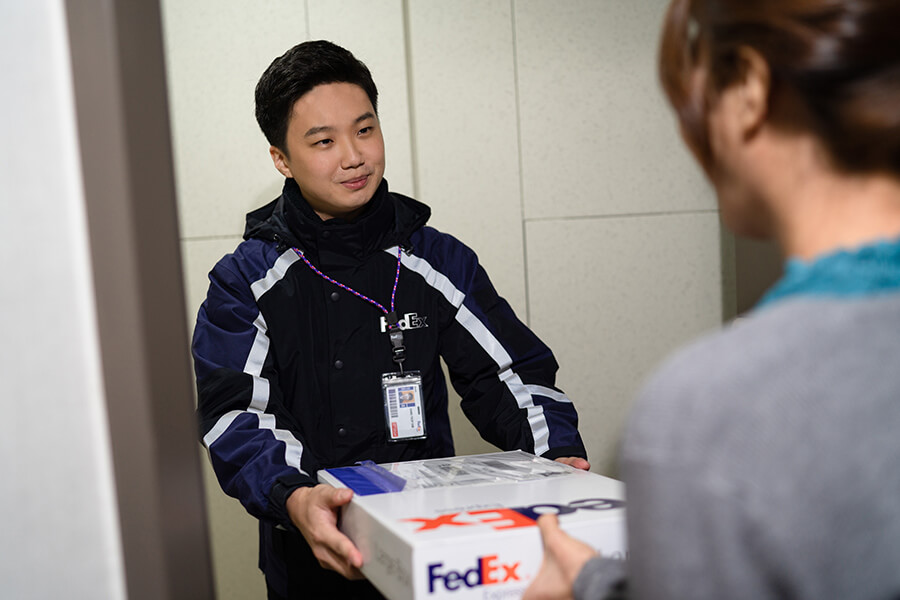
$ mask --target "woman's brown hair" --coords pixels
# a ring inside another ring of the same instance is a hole
[[[712,160],[705,118],[711,99],[742,76],[739,48],[751,47],[767,61],[771,72],[770,107],[788,95],[798,100],[801,114],[781,114],[775,125],[806,128],[819,137],[838,167],[851,171],[889,171],[900,174],[900,0],[673,0],[666,15],[660,46],[659,66],[662,84],[677,113],[688,142],[706,165]],[[694,76],[701,65],[707,68],[703,91],[695,89]]]

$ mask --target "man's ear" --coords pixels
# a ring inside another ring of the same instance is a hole
[[[270,146],[269,152],[275,167],[285,178],[293,178],[293,175],[287,163],[287,158],[284,152],[275,146]]]
[[[740,80],[734,84],[738,89],[737,103],[735,107],[736,111],[737,124],[746,140],[758,132],[766,120],[770,109],[769,102],[769,94],[771,87],[771,73],[768,64],[761,54],[752,48],[745,46],[738,49],[738,58],[742,74]]]

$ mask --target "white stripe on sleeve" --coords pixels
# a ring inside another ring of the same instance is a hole
[[[301,467],[301,459],[303,451],[303,445],[290,431],[277,428],[274,416],[265,413],[270,395],[270,388],[268,379],[260,377],[264,363],[269,351],[269,338],[267,334],[267,323],[260,312],[254,322],[257,332],[243,371],[253,377],[251,401],[247,409],[243,411],[231,411],[221,417],[203,439],[204,445],[208,448],[225,432],[239,415],[248,413],[257,415],[258,428],[271,430],[275,438],[285,443],[285,463],[295,468],[301,473],[306,474]],[[299,258],[294,251],[289,249],[280,255],[273,266],[268,270],[263,278],[251,284],[251,290],[257,301],[283,279],[288,270]]]
[[[245,372],[254,376],[260,376],[264,362],[269,350],[269,339],[267,333],[267,326],[263,316],[260,312],[254,322],[254,324],[257,330],[255,338],[243,370]]]
[[[556,402],[571,403],[571,400],[562,392],[543,386],[531,384],[533,385],[525,385],[530,394],[547,397]]]

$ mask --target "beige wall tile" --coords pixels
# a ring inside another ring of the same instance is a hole
[[[712,212],[678,215],[529,222],[527,226],[530,307],[533,330],[551,346],[561,366],[558,383],[575,403],[581,416],[581,428],[595,470],[610,473],[625,412],[644,377],[664,356],[681,343],[717,326],[722,321],[721,267],[718,214]]]
[[[433,208],[433,225],[459,238],[477,252],[497,288],[523,318],[525,314],[524,270],[511,12],[508,0],[461,0],[452,2],[409,2],[409,17],[411,76],[419,199]]]
[[[267,144],[254,119],[254,89],[259,77],[272,60],[293,45],[307,38],[307,28],[304,4],[287,0],[248,2],[237,0],[162,0],[174,155],[182,237],[238,235],[243,231],[243,214],[279,195],[283,179],[272,166]]]
[[[414,195],[411,139],[403,8],[402,0],[309,0],[310,39],[326,39],[346,48],[369,67],[379,92],[379,115],[385,140],[386,166],[385,178],[389,181],[391,190],[408,195]]]
[[[206,296],[209,284],[208,275],[218,260],[235,249],[242,239],[238,236],[225,238],[205,240],[189,240],[181,242],[182,258],[185,287],[186,309],[189,331],[192,335],[198,311]]]
[[[629,1],[613,0],[569,0],[562,2],[518,0],[515,14],[521,125],[524,205],[526,218],[649,213],[713,208],[711,196],[698,192],[705,187],[701,173],[679,139],[675,122],[658,84],[656,74],[657,40],[666,1],[660,0]]]

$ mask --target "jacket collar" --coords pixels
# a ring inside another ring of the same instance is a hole
[[[383,180],[362,214],[352,222],[337,218],[324,221],[309,206],[295,180],[285,179],[282,195],[274,201],[248,214],[244,239],[258,238],[276,241],[282,247],[298,247],[321,265],[358,262],[373,253],[398,244],[408,247],[410,235],[427,223],[431,210],[425,205],[405,196],[389,192],[387,181]]]

